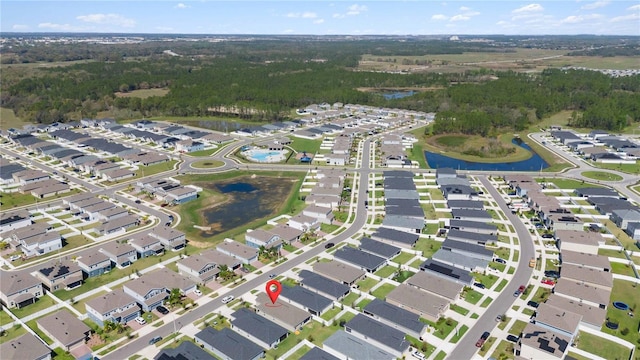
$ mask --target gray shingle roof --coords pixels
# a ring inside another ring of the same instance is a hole
[[[345,329],[348,328],[376,341],[386,346],[399,352],[405,352],[411,344],[407,341],[406,342],[404,332],[402,332],[362,314],[357,314],[354,318],[345,324]]]
[[[417,241],[420,236],[416,233],[410,233],[389,228],[385,227],[379,227],[372,237],[384,240],[388,240],[392,241],[399,242],[413,246]]]
[[[495,226],[496,225],[479,222],[461,220],[451,219],[450,221],[450,225],[448,225],[452,228],[457,227],[464,227],[478,229],[483,229],[497,231],[497,227]]]
[[[397,324],[403,327],[414,331],[420,333],[423,331],[426,325],[419,320],[419,316],[414,313],[376,298],[363,309],[364,313],[369,313],[380,317]]]
[[[317,347],[313,347],[313,348],[302,356],[299,360],[339,360],[339,358],[332,355],[321,349]]]
[[[272,344],[289,332],[283,327],[265,318],[246,308],[240,308],[231,315],[233,326],[238,328],[252,335],[267,344]]]
[[[442,249],[457,249],[468,252],[472,252],[485,257],[490,257],[493,255],[493,251],[487,249],[483,246],[469,243],[461,241],[452,240],[447,238],[442,244]]]
[[[365,237],[360,240],[360,249],[362,250],[384,258],[389,259],[399,253],[401,249],[397,247],[378,241]]]
[[[303,287],[297,285],[293,287],[282,286],[281,295],[282,297],[290,300],[318,313],[320,313],[334,302],[332,300],[311,291]]]
[[[326,294],[334,296],[336,299],[344,295],[350,291],[349,286],[332,280],[320,275],[307,270],[302,270],[298,275],[303,279],[299,282],[306,287],[311,288]]]
[[[386,261],[384,258],[359,250],[346,246],[334,252],[334,257],[345,261],[362,267],[370,271],[376,269],[385,263]]]
[[[195,335],[195,338],[217,350],[232,359],[237,360],[251,360],[255,358],[263,352],[263,349],[258,345],[249,340],[243,336],[235,332],[228,328],[223,328],[222,330],[218,331],[210,327],[209,326]]]
[[[324,341],[323,345],[341,353],[348,358],[353,359],[384,360],[395,359],[395,356],[375,346],[370,344],[366,341],[359,338],[344,331],[340,330]]]
[[[0,344],[0,353],[4,359],[41,359],[52,351],[33,335],[28,333],[16,338]]]
[[[215,360],[217,359],[193,343],[189,341],[183,341],[178,347],[174,348],[166,348],[164,349],[154,357],[154,360]]]

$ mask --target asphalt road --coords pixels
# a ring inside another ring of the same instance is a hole
[[[528,284],[532,274],[533,269],[528,266],[529,259],[535,256],[535,252],[532,238],[528,230],[519,218],[511,212],[503,198],[500,194],[491,184],[485,176],[479,176],[480,181],[496,201],[515,229],[521,245],[519,261],[515,272],[511,281],[504,288],[502,293],[497,297],[458,343],[454,350],[447,357],[447,359],[471,359],[478,350],[475,344],[483,332],[492,330],[497,324],[494,320],[499,315],[503,315],[509,310],[516,299],[513,294],[519,286]]]
[[[331,240],[336,245],[354,235],[365,225],[367,218],[367,211],[365,210],[364,202],[367,197],[366,191],[368,183],[369,165],[369,156],[370,140],[366,140],[363,146],[362,157],[363,170],[360,175],[357,198],[356,216],[354,221],[347,230],[338,235]],[[269,274],[280,274],[316,256],[325,251],[325,247],[321,244],[291,259],[271,270],[262,274],[261,275],[238,286],[224,295],[232,295],[237,298],[248,292],[254,288],[266,283],[269,279]],[[170,322],[159,327],[150,333],[134,340],[128,343],[123,347],[116,350],[101,358],[107,360],[118,360],[125,359],[149,345],[149,340],[155,336],[161,336],[166,337],[174,332],[174,324]],[[197,307],[181,316],[178,320],[181,324],[187,324],[195,321],[199,319],[225,305],[217,298],[203,305]]]

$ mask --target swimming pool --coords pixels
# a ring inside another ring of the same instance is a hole
[[[279,162],[285,160],[286,150],[271,150],[256,148],[250,149],[241,153],[248,159],[255,162],[268,163]]]

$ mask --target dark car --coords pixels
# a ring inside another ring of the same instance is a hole
[[[506,339],[511,342],[516,343],[519,341],[519,337],[512,335],[508,335]]]
[[[560,273],[558,271],[548,270],[544,272],[545,277],[555,278],[559,278],[560,277]]]
[[[527,305],[532,307],[534,308],[538,308],[539,305],[540,304],[534,301],[529,301],[528,300]]]
[[[137,199],[139,200],[135,200],[136,205],[137,204],[140,204],[141,202],[141,200]]]
[[[550,239],[554,238],[552,234],[544,234],[540,236],[545,239]]]
[[[157,336],[153,337],[153,338],[149,340],[149,344],[152,345],[162,340],[162,337],[160,336]]]
[[[488,338],[490,335],[490,333],[488,332],[484,332],[481,336],[476,343],[476,347],[482,347],[482,346]]]
[[[169,314],[169,310],[163,306],[159,306],[155,309],[157,309],[157,311],[164,315],[165,315]]]
[[[334,245],[335,247],[335,244],[330,242],[330,243],[325,244],[325,249],[328,249],[333,247]]]
[[[475,286],[481,289],[485,289],[485,285],[481,283],[477,282],[473,284]]]

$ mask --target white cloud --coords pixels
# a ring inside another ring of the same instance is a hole
[[[627,10],[633,11],[636,10],[640,11],[640,4],[638,4],[627,8]]]
[[[470,10],[472,9],[464,6],[459,9],[463,11],[463,12],[459,14],[452,16],[449,20],[450,22],[465,21],[470,20],[471,18],[475,16],[480,15],[480,12]]]
[[[447,20],[448,18],[449,17],[443,14],[436,14],[431,17],[432,20]]]
[[[587,20],[597,19],[602,17],[602,15],[598,14],[589,14],[587,15],[569,16],[559,22],[562,24],[571,24],[580,23]]]
[[[363,5],[354,4],[350,6],[349,5],[347,15],[357,15],[368,10],[367,6]]]
[[[315,24],[320,24],[324,23],[324,19],[317,19],[312,22]]]
[[[613,22],[622,22],[626,21],[633,20],[635,21],[640,20],[640,14],[630,14],[628,15],[620,16],[612,18],[610,21]]]
[[[122,15],[110,13],[111,14],[95,14],[81,15],[76,17],[76,19],[89,23],[100,24],[112,25],[129,28],[134,27],[136,23],[135,20],[123,17]]]
[[[598,8],[603,7],[609,4],[610,1],[608,0],[600,0],[592,3],[587,4],[582,6],[581,9],[588,10],[592,10]]]
[[[471,8],[464,6],[462,6],[458,9],[461,11],[467,11],[471,10]]]
[[[85,29],[67,24],[60,24],[54,23],[47,22],[43,23],[38,23],[38,28],[48,29],[58,31],[74,31],[85,30]]]
[[[334,18],[344,18],[345,16],[344,14],[336,13],[335,13],[331,16]]]
[[[25,30],[29,29],[29,27],[28,25],[20,24],[14,24],[12,27],[13,30]]]
[[[534,3],[533,4],[529,4],[519,8],[513,10],[512,13],[516,14],[519,13],[538,12],[544,10],[544,9],[540,4]]]
[[[313,12],[310,12],[296,13],[291,12],[287,14],[286,17],[293,18],[303,18],[312,19],[317,18],[317,14]]]
[[[192,7],[183,3],[179,3],[173,8],[184,9]]]
[[[452,22],[459,21],[465,21],[471,19],[469,18],[471,17],[460,14],[458,15],[454,15],[456,16],[451,17],[450,21]]]

